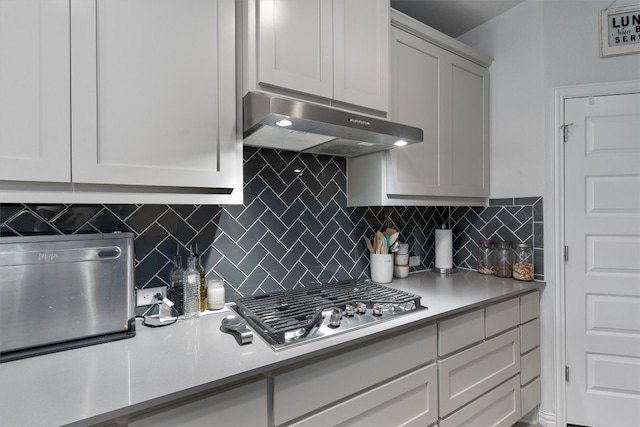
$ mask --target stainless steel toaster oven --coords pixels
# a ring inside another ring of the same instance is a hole
[[[134,258],[133,237],[131,233],[9,237],[0,237],[0,363],[32,356],[131,337],[135,336],[134,293]]]

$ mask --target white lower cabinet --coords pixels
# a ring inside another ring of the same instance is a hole
[[[436,358],[436,325],[431,325],[374,342],[292,369],[276,372],[273,379],[273,412],[275,425],[298,423],[302,425],[331,425],[344,421],[348,425],[372,425],[364,422],[372,417],[380,424],[380,417],[393,417],[393,423],[402,424],[415,421],[418,425],[427,425],[437,420],[436,365],[425,366]]]
[[[519,420],[521,416],[519,379],[517,376],[497,387],[462,409],[441,420],[440,419],[439,427],[480,426],[511,426]]]
[[[511,426],[540,403],[540,358],[539,345],[540,341],[539,322],[539,292],[536,291],[447,319],[439,322],[438,397],[440,426]]]
[[[519,331],[515,329],[511,331],[456,354],[448,358],[438,361],[440,381],[439,386],[439,399],[440,417],[445,416],[476,398],[481,396],[508,379],[520,373]]]
[[[412,426],[427,426],[437,421],[437,364],[432,364],[385,383],[375,388],[290,425],[309,427],[314,426],[321,427],[337,425],[344,426],[389,426],[393,425]]]
[[[238,426],[247,427],[258,426],[265,427],[267,418],[267,379],[261,379],[256,381],[237,386],[232,388],[210,394],[184,402],[167,406],[159,410],[133,418],[128,423],[128,427],[170,427],[179,426],[184,427],[215,426]]]

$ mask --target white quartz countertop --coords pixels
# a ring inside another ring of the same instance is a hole
[[[189,320],[181,320],[170,326],[159,328],[147,328],[137,321],[135,338],[128,339],[19,360],[0,364],[0,426],[53,426],[70,424],[85,425],[101,422],[166,403],[170,401],[260,375],[293,363],[386,335],[422,323],[430,323],[448,316],[532,291],[543,286],[543,282],[524,282],[481,275],[474,271],[462,271],[449,276],[442,276],[429,271],[412,274],[406,279],[396,279],[388,286],[421,295],[421,304],[429,308],[357,330],[281,350],[276,352],[255,332],[252,344],[239,346],[233,336],[220,331],[220,322],[229,312],[216,313]]]

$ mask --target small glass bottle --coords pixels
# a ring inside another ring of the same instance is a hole
[[[505,278],[511,278],[513,271],[513,251],[510,242],[499,242],[496,247],[495,251],[494,274],[495,276]]]
[[[198,246],[196,243],[196,270],[198,271],[200,280],[199,285],[199,311],[203,313],[206,309],[206,298],[207,292],[206,294],[205,277],[205,271],[201,264],[201,259],[200,254],[198,250]]]
[[[170,281],[167,298],[174,303],[174,306],[178,313],[178,315],[184,315],[184,270],[182,266],[182,258],[179,254],[179,248],[174,260],[174,264],[171,269],[169,275],[169,281]]]
[[[184,273],[184,318],[199,317],[200,295],[200,275],[196,268],[196,258],[191,248],[190,250],[190,254],[187,261],[187,267]]]
[[[514,252],[513,278],[524,281],[532,281],[534,276],[533,252],[530,244],[518,244]]]
[[[482,274],[490,275],[494,275],[494,241],[490,240],[479,240],[478,267],[478,272]]]

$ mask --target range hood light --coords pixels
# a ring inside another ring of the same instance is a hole
[[[399,140],[395,142],[394,145],[399,147],[407,145],[407,141],[403,140]]]
[[[293,123],[291,120],[287,119],[281,119],[277,121],[276,120],[275,124],[280,127],[288,127],[294,124]]]

